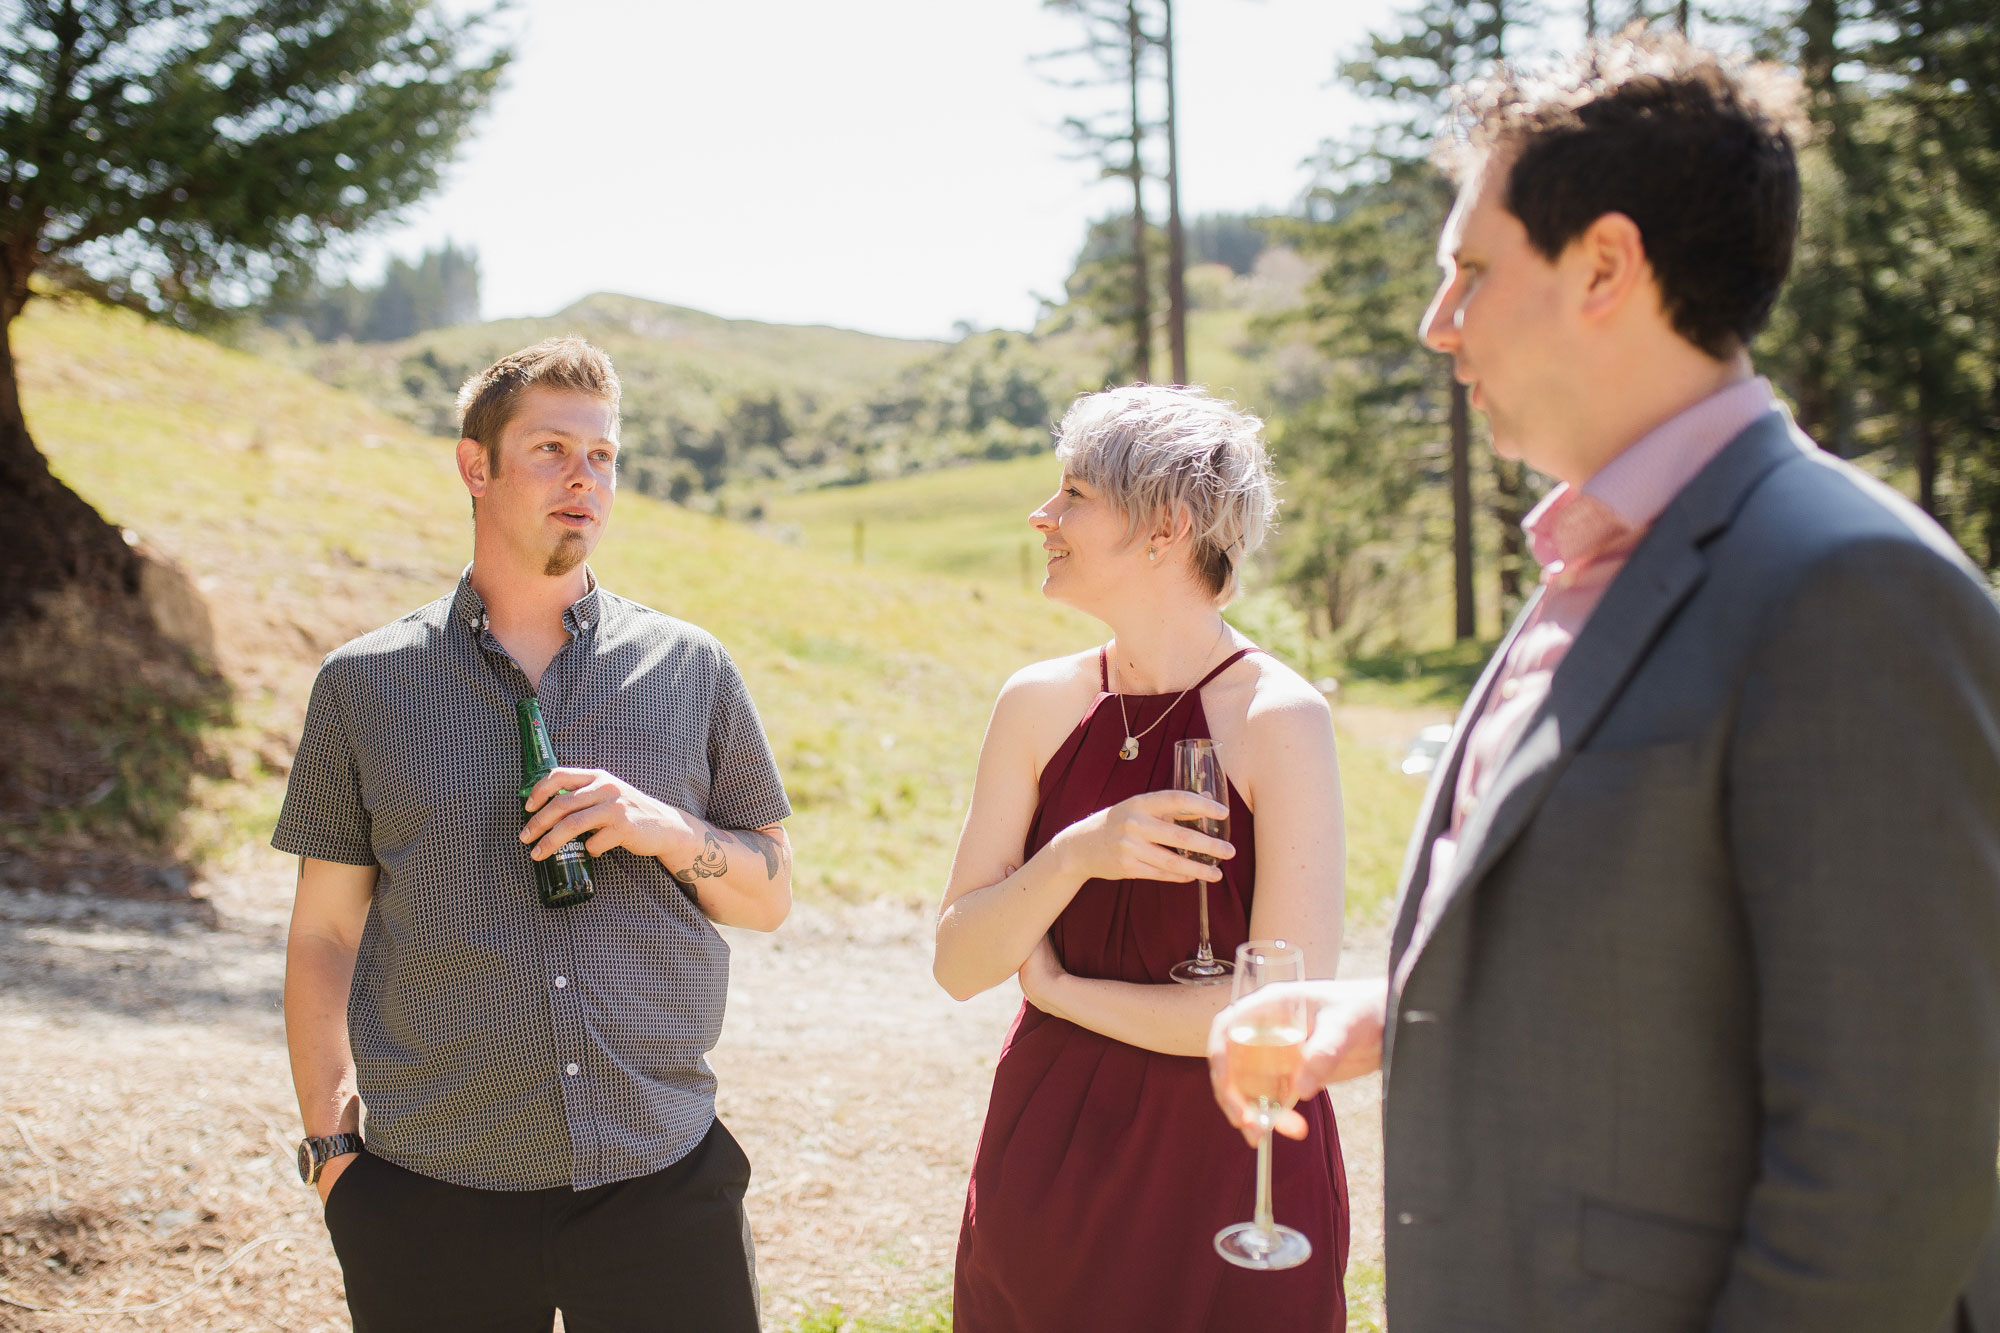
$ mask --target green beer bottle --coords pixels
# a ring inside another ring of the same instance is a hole
[[[564,907],[588,901],[594,894],[588,855],[581,840],[572,840],[546,859],[532,861],[538,894],[543,905],[550,908]],[[535,785],[558,767],[540,710],[538,699],[529,696],[517,704],[522,776],[519,797],[523,804],[523,824],[526,820],[525,802]]]

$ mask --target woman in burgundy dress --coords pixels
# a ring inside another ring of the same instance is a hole
[[[1316,690],[1222,621],[1241,560],[1259,543],[1275,505],[1258,421],[1196,390],[1135,386],[1080,398],[1059,428],[1060,489],[1030,519],[1049,553],[1044,593],[1103,620],[1113,632],[1108,646],[1024,668],[1003,687],[981,751],[974,794],[939,915],[934,973],[960,999],[1018,976],[1026,1001],[1003,1048],[969,1186],[957,1257],[954,1325],[964,1333],[1222,1333],[1330,1333],[1344,1326],[1347,1195],[1333,1116],[1324,1095],[1299,1106],[1311,1130],[1304,1142],[1275,1141],[1274,1192],[1276,1218],[1308,1235],[1314,1254],[1304,1266],[1276,1273],[1235,1269],[1214,1251],[1213,1233],[1253,1214],[1254,1155],[1215,1107],[1203,1053],[1229,986],[1175,984],[1168,971],[1197,950],[1197,890],[1208,895],[1214,954],[1227,960],[1245,939],[1283,938],[1305,949],[1310,976],[1333,976],[1342,930],[1342,820],[1330,715]],[[1173,823],[1223,810],[1173,786],[1173,741],[1213,738],[1228,780],[1228,842]],[[1188,858],[1190,850],[1220,857],[1220,868]]]

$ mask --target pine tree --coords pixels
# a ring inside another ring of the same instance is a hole
[[[1045,7],[1072,15],[1083,28],[1083,44],[1041,59],[1085,64],[1087,75],[1056,80],[1068,88],[1117,88],[1120,102],[1093,115],[1067,117],[1063,126],[1085,158],[1098,162],[1103,176],[1129,180],[1133,195],[1125,241],[1118,252],[1131,274],[1112,283],[1094,282],[1097,291],[1119,290],[1126,304],[1115,309],[1101,305],[1093,307],[1106,324],[1123,323],[1131,329],[1129,378],[1143,382],[1151,379],[1155,310],[1163,307],[1172,380],[1188,383],[1184,237],[1179,202],[1179,173],[1172,0],[1043,0]],[[1165,196],[1164,247],[1154,246],[1146,199],[1148,180],[1159,180]],[[1147,163],[1147,141],[1160,139],[1164,166],[1156,173]],[[1160,120],[1148,120],[1148,105],[1160,107]]]
[[[72,584],[128,593],[136,589],[138,565],[118,533],[52,474],[25,428],[8,330],[41,283],[71,289],[186,325],[254,300],[275,283],[303,281],[323,245],[425,194],[496,84],[508,53],[481,47],[482,17],[457,18],[426,0],[11,0],[0,28],[0,480],[13,498],[17,526],[0,549],[0,622],[30,610],[33,596]]]
[[[1443,478],[1450,492],[1455,636],[1468,639],[1476,632],[1470,411],[1448,363],[1420,347],[1416,329],[1434,282],[1434,243],[1452,202],[1452,189],[1431,163],[1432,153],[1447,125],[1454,91],[1505,55],[1508,33],[1530,18],[1524,5],[1504,0],[1424,0],[1401,15],[1395,30],[1371,37],[1361,55],[1342,66],[1342,80],[1380,106],[1386,116],[1362,137],[1329,146],[1323,163],[1322,220],[1299,230],[1294,243],[1324,264],[1308,317],[1333,367],[1325,400],[1312,426],[1291,433],[1294,450],[1317,459],[1317,484],[1336,492],[1372,491],[1380,499],[1356,506],[1351,497],[1321,509],[1327,521],[1318,527],[1334,553],[1316,576],[1345,590],[1326,599],[1330,616],[1364,584],[1390,582],[1394,562],[1364,559],[1359,553],[1378,548],[1416,490],[1410,472],[1414,460],[1428,459],[1438,431],[1445,435]],[[1339,569],[1342,560],[1358,560],[1358,569]],[[1341,441],[1333,433],[1352,431],[1358,438]]]

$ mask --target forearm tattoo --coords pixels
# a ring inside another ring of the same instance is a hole
[[[687,872],[672,872],[675,880],[692,895],[697,879],[722,877],[729,872],[729,860],[717,830],[711,829],[704,833],[702,850]],[[769,879],[775,882],[788,860],[788,850],[777,836],[755,830],[722,830],[732,839],[761,856]]]
[[[760,854],[764,861],[768,879],[775,881],[785,863],[785,846],[776,836],[757,830],[732,830],[731,834],[738,842]]]
[[[705,831],[701,854],[696,859],[691,868],[692,876],[702,878],[720,877],[728,873],[728,861],[721,842],[714,829]]]

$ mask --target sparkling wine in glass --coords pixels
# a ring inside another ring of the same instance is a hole
[[[1227,788],[1213,740],[1206,739],[1177,740],[1174,747],[1175,788],[1200,794],[1228,809]],[[1193,985],[1219,984],[1232,973],[1232,963],[1215,957],[1211,945],[1208,903],[1209,881],[1197,880],[1199,923],[1198,947],[1195,956],[1174,965],[1169,974],[1175,981]],[[1222,840],[1228,839],[1230,820],[1225,816],[1221,818],[1191,818],[1175,821],[1181,825]],[[1209,865],[1218,865],[1217,858],[1202,853],[1188,852],[1190,858]]]
[[[1254,1219],[1224,1228],[1215,1236],[1215,1249],[1227,1261],[1248,1269],[1279,1270],[1298,1266],[1311,1257],[1312,1245],[1302,1233],[1273,1221],[1271,1197],[1271,1129],[1279,1112],[1290,1108],[1296,1100],[1296,1080],[1311,1019],[1310,1006],[1303,996],[1289,995],[1252,1006],[1228,1025],[1226,1055],[1229,1077],[1240,1093],[1254,1100],[1260,1134],[1257,1151],[1257,1187]],[[1237,948],[1233,992],[1238,1001],[1274,983],[1305,980],[1304,952],[1277,940],[1247,942]]]

